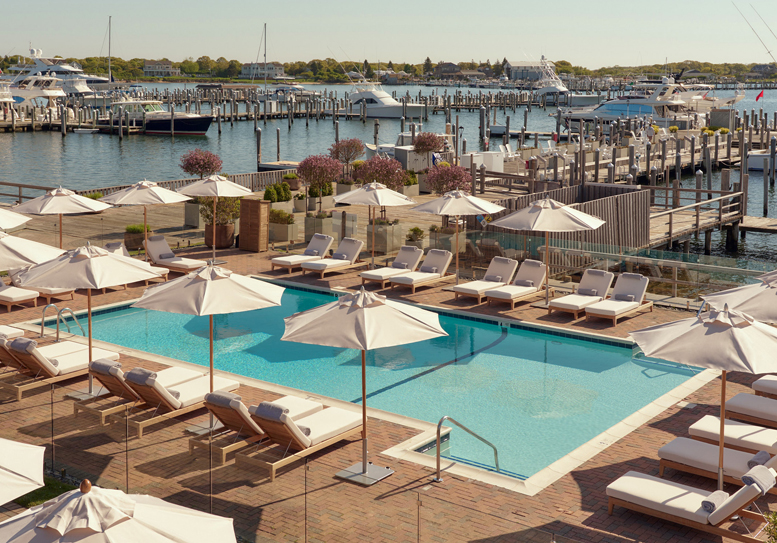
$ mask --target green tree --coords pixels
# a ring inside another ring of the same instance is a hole
[[[407,63],[406,62],[401,70],[409,74],[414,74],[414,67],[411,65]]]
[[[394,70],[394,65],[392,61],[390,59],[387,65],[387,69],[390,70]]]
[[[375,76],[374,75],[374,71],[372,67],[366,59],[365,60],[363,66],[364,66],[363,73],[365,77],[365,78],[370,79]]]
[[[227,72],[228,77],[233,78],[237,77],[241,73],[242,69],[242,63],[237,60],[231,60],[228,65]]]
[[[210,57],[206,56],[202,56],[197,59],[198,71],[201,72],[209,72],[215,67],[215,63]]]
[[[180,68],[182,72],[189,74],[193,74],[199,72],[199,67],[198,63],[194,61],[192,57],[190,57],[180,63]]]
[[[428,74],[432,72],[434,67],[429,57],[427,57],[424,62],[423,65],[423,70],[424,74]]]

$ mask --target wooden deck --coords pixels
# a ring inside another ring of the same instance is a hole
[[[698,214],[693,210],[675,212],[671,215],[650,216],[650,248],[685,238],[697,232],[701,232],[718,228],[723,225],[734,222],[741,217],[737,212],[733,212],[721,214],[717,211],[703,211]],[[777,232],[777,220],[776,222],[774,231]],[[660,211],[657,207],[650,211]]]
[[[777,233],[777,218],[746,216],[744,216],[740,225],[740,230],[744,232],[749,232],[768,233],[772,234]]]

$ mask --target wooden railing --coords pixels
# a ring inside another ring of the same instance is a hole
[[[709,191],[705,189],[681,189],[687,192],[713,192],[723,194],[715,198],[704,200],[649,215],[651,220],[669,216],[668,229],[668,241],[673,240],[675,232],[674,228],[675,216],[682,214],[687,216],[689,211],[695,214],[694,230],[699,230],[701,225],[702,213],[707,212],[717,212],[715,225],[722,225],[725,217],[726,222],[732,222],[743,216],[741,202],[744,192]],[[650,187],[650,189],[666,189],[665,187]],[[712,214],[708,213],[705,218],[712,218]],[[707,223],[706,227],[711,226]]]
[[[0,192],[0,197],[12,198],[16,200],[16,203],[21,203],[26,199],[33,199],[42,195],[38,193],[31,195],[24,192],[27,191],[32,190],[40,192],[45,192],[56,189],[56,187],[41,186],[9,182],[0,182],[0,190],[6,190],[6,188],[14,192]]]

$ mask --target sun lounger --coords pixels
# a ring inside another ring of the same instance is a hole
[[[645,309],[653,310],[653,303],[644,299],[649,280],[643,275],[632,273],[623,273],[619,276],[613,289],[612,294],[602,301],[590,305],[585,308],[586,318],[592,317],[612,320],[613,326],[617,325],[617,320]]]
[[[27,291],[36,291],[40,297],[42,297],[46,300],[46,304],[50,304],[52,298],[63,299],[69,296],[71,300],[74,299],[74,289],[53,288],[35,287],[25,286],[23,289]],[[29,266],[27,267],[8,271],[12,286],[21,288],[19,279],[21,272],[25,271]]]
[[[428,253],[418,271],[406,273],[391,278],[391,288],[393,289],[397,286],[410,286],[414,295],[417,287],[436,283],[446,279],[446,273],[453,256],[450,251],[436,249],[432,249]]]
[[[358,261],[358,257],[365,242],[347,237],[342,239],[331,258],[305,262],[301,264],[303,271],[319,273],[322,280],[325,273],[335,271],[343,271],[349,269],[368,265],[368,263]]]
[[[659,449],[658,456],[660,460],[659,471],[659,476],[663,476],[665,469],[669,468],[713,479],[718,479],[719,446],[679,436]],[[742,485],[741,479],[749,470],[748,462],[755,457],[753,453],[726,448],[724,452],[724,481],[733,484]],[[777,468],[777,456],[772,456],[763,464],[768,468]],[[772,487],[770,493],[777,494],[777,488]]]
[[[423,250],[414,246],[401,246],[396,257],[390,266],[372,270],[361,272],[362,284],[369,282],[379,282],[381,288],[385,288],[386,284],[390,281],[391,277],[406,273],[415,271],[423,256]]]
[[[15,389],[17,396],[20,401],[24,392],[45,385],[86,375],[88,371],[89,359],[88,347],[82,344],[68,341],[56,343],[39,348],[36,341],[24,338],[17,338],[10,342],[5,342],[4,347],[26,371],[20,371],[21,381],[17,382],[12,381],[0,383],[0,388]],[[119,359],[119,354],[115,352],[97,348],[92,348],[92,355],[93,359],[104,358],[115,360]]]
[[[125,379],[119,362],[107,359],[98,359],[89,364],[89,373],[96,380],[94,392],[91,397],[74,402],[74,415],[78,416],[79,411],[91,412],[99,416],[101,425],[105,425],[107,417],[111,414],[124,411],[132,407],[138,407],[142,400]],[[170,387],[204,376],[203,372],[177,366],[173,366],[155,372],[157,381],[164,387]]]
[[[0,338],[7,339],[14,339],[18,337],[23,337],[25,333],[23,329],[22,329],[7,325],[0,325]]]
[[[156,235],[148,237],[148,243],[146,247],[147,254],[153,263],[173,271],[184,273],[189,273],[207,265],[205,261],[175,256],[166,241],[163,235]],[[147,242],[144,241],[144,247]]]
[[[237,453],[235,466],[256,466],[268,470],[270,481],[274,481],[277,469],[352,436],[360,434],[362,430],[362,415],[358,412],[335,408],[328,408],[295,421],[290,418],[285,411],[270,403],[263,403],[251,411],[252,418],[261,426],[275,446],[260,450],[256,456],[249,456],[249,453]]]
[[[460,296],[467,296],[477,298],[477,303],[481,304],[486,291],[509,284],[512,280],[519,263],[515,260],[502,257],[493,257],[488,267],[482,280],[473,281],[457,285],[452,288],[456,299]]]
[[[273,258],[271,261],[271,268],[273,271],[276,267],[288,269],[288,273],[292,273],[292,269],[300,266],[305,262],[310,262],[322,259],[327,256],[330,248],[333,242],[333,237],[327,235],[316,233],[311,239],[305,251],[301,254]]]
[[[524,301],[544,293],[546,269],[545,264],[539,261],[527,259],[523,261],[514,279],[511,284],[487,290],[484,293],[488,300],[488,304],[491,305],[492,301],[500,301],[510,303],[512,310],[517,302]]]
[[[9,285],[2,285],[0,288],[0,305],[5,305],[9,313],[13,305],[22,305],[29,302],[33,302],[33,307],[37,307],[37,299],[39,294],[36,290],[32,290]]]
[[[258,443],[267,437],[260,425],[251,417],[250,410],[255,410],[257,405],[247,409],[241,400],[240,396],[227,392],[214,392],[205,396],[205,406],[221,424],[220,428],[214,430],[212,437],[209,432],[189,439],[189,454],[192,454],[195,448],[212,449],[218,451],[217,463],[221,464],[225,463],[227,454]],[[287,414],[293,421],[306,417],[323,409],[323,405],[317,402],[293,396],[285,396],[271,403],[287,410]]]
[[[106,251],[126,257],[131,259],[131,256],[126,247],[122,242],[111,242],[113,243],[108,243],[103,247]],[[150,269],[161,276],[164,281],[168,281],[169,269],[163,267],[155,266],[149,264]],[[145,280],[147,286],[150,280]],[[102,288],[104,294],[105,292],[106,288]],[[124,286],[126,290],[126,285],[124,285]]]
[[[736,541],[753,542],[762,541],[753,534],[745,534],[733,531],[725,526],[734,514],[761,523],[765,522],[764,516],[748,510],[748,506],[761,496],[761,492],[756,485],[745,485],[719,505],[711,514],[702,507],[702,501],[709,497],[710,492],[633,471],[629,472],[607,486],[606,493],[609,499],[608,512],[611,516],[616,505],[624,508]],[[751,527],[750,532],[759,531]]]
[[[752,383],[751,387],[754,391],[756,395],[770,398],[777,399],[777,376],[773,375],[765,375]]]
[[[128,424],[137,430],[138,438],[142,438],[144,428],[165,420],[169,420],[204,407],[205,396],[210,392],[210,376],[199,377],[176,385],[170,388],[165,387],[157,378],[157,373],[141,368],[136,368],[124,375],[125,380],[144,403],[142,407],[130,411]],[[214,380],[213,391],[231,392],[239,387],[239,382],[215,375]]]
[[[741,420],[762,426],[777,428],[777,399],[774,399],[747,393],[739,393],[726,402],[726,417]]]
[[[724,423],[724,443],[727,448],[748,452],[754,454],[763,450],[772,455],[777,455],[777,429],[770,428],[727,419]],[[696,440],[715,445],[719,444],[720,428],[720,420],[718,416],[706,415],[689,427],[689,435]]]
[[[584,312],[586,307],[598,302],[602,301],[607,294],[615,274],[602,270],[588,269],[584,272],[578,287],[576,293],[569,295],[550,301],[548,308],[549,315],[554,310],[570,313],[577,319],[580,313]]]

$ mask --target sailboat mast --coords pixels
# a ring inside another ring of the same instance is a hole
[[[264,25],[264,86],[265,96],[267,93],[267,37],[266,22]]]
[[[108,61],[108,73],[109,85],[112,81],[111,70],[111,21],[112,17],[110,15],[109,17],[109,21],[108,36],[109,40]]]

